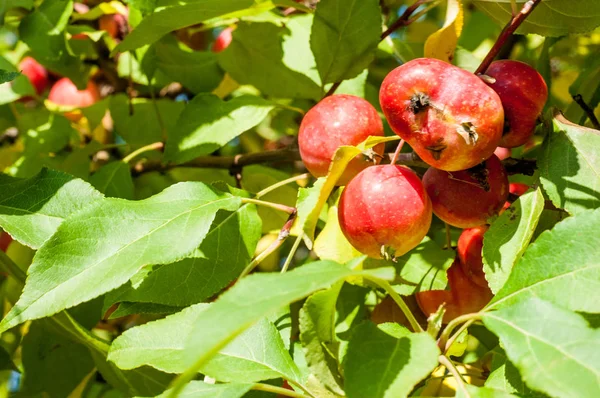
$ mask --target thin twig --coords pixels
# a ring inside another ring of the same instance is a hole
[[[382,41],[396,30],[401,27],[406,26],[411,23],[409,21],[411,16],[416,10],[419,7],[423,4],[433,1],[434,0],[417,0],[413,5],[409,6],[401,16],[381,34],[380,41]]]
[[[302,180],[304,180],[310,177],[310,173],[305,173],[303,174],[297,175],[284,180],[278,182],[260,191],[255,195],[256,199],[258,199],[263,196],[277,189],[290,183]]]
[[[296,212],[296,208],[288,206],[281,204],[265,201],[255,199],[247,198],[243,198],[240,200],[244,203],[254,204],[260,206],[267,207],[287,213],[294,216]]]
[[[281,270],[281,273],[286,273],[292,261],[299,246],[303,239],[304,235],[303,233],[300,233],[297,237],[289,253]]]
[[[128,163],[136,157],[141,154],[150,151],[157,150],[155,151],[160,151],[164,148],[164,144],[161,142],[156,142],[151,144],[150,144],[137,149],[126,156],[122,159],[122,162],[127,163]]]
[[[446,242],[446,249],[448,250],[452,248],[452,244],[451,235],[450,225],[447,223],[443,223],[445,224]]]
[[[541,1],[542,0],[528,0],[523,6],[519,13],[513,17],[511,19],[503,29],[494,45],[475,72],[475,74],[483,74],[496,57],[507,40],[530,14]]]
[[[445,355],[457,338],[469,327],[475,322],[478,320],[476,319],[470,319],[470,320],[464,323],[448,340],[443,348],[443,351]]]
[[[573,100],[579,105],[586,114],[588,118],[594,127],[596,129],[600,130],[600,123],[597,118],[595,114],[593,109],[585,102],[581,94],[577,94],[572,96]]]
[[[481,313],[469,313],[471,314],[466,314],[458,317],[450,321],[442,333],[438,341],[438,345],[441,350],[445,350],[446,344],[448,340],[454,329],[465,322],[472,320],[476,320],[481,318]]]

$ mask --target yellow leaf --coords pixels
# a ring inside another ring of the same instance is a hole
[[[452,60],[455,49],[463,27],[464,17],[461,0],[448,0],[447,5],[446,19],[443,27],[428,38],[425,44],[424,56],[428,58],[434,58],[449,62]]]
[[[328,217],[325,226],[315,241],[313,250],[321,260],[331,260],[343,264],[356,257],[361,255],[348,241],[343,234],[339,224],[338,215],[338,210],[337,206],[330,206],[328,213]]]

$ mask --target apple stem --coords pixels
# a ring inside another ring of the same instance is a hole
[[[123,158],[121,162],[128,163],[136,157],[141,154],[146,152],[155,150],[157,151],[161,151],[164,147],[164,146],[163,142],[156,142],[139,148]]]
[[[304,236],[304,233],[300,233],[297,237],[287,257],[281,270],[281,273],[285,273],[288,269],[302,240]]]
[[[308,172],[303,174],[297,175],[284,180],[278,182],[260,191],[254,196],[258,199],[263,196],[281,187],[293,182],[309,179],[310,175]]]
[[[596,129],[600,130],[600,123],[594,113],[594,111],[584,100],[581,94],[577,94],[572,96],[573,100],[579,105],[586,114],[588,118],[594,127]]]
[[[507,40],[530,14],[541,1],[542,0],[528,0],[517,14],[511,18],[500,34],[496,42],[488,53],[485,58],[475,72],[476,75],[485,73],[485,72],[496,57]]]
[[[400,153],[405,142],[405,140],[403,139],[401,139],[392,158],[390,163],[393,165],[395,164],[398,159],[398,157]]]

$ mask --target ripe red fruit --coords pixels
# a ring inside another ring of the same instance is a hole
[[[233,27],[229,27],[222,30],[215,40],[212,46],[212,52],[218,53],[226,49],[232,41],[232,37]]]
[[[21,73],[27,77],[33,86],[37,94],[39,95],[44,92],[47,87],[49,83],[47,70],[32,57],[25,57],[20,61],[19,68]]]
[[[511,157],[512,153],[511,148],[497,147],[494,153],[500,160],[503,160],[508,158]]]
[[[316,177],[327,176],[333,155],[338,148],[345,145],[357,145],[370,136],[384,136],[383,125],[377,111],[367,100],[351,95],[334,95],[325,98],[307,112],[302,121],[299,129],[298,142],[301,157],[307,169]],[[338,185],[344,185],[363,169],[379,161],[379,156],[369,159],[362,154],[350,162],[342,176],[338,181]],[[384,150],[384,145],[380,144],[373,148],[374,152],[381,156]]]
[[[463,272],[476,284],[482,287],[489,287],[483,270],[483,263],[482,254],[484,234],[490,228],[486,225],[465,229],[460,236],[458,242],[458,254]]]
[[[510,194],[514,195],[519,196],[523,195],[529,188],[529,186],[525,184],[521,183],[510,183],[509,186],[509,190]],[[504,205],[502,210],[506,210],[511,205],[511,201],[506,201]]]
[[[502,208],[508,196],[508,180],[506,172],[501,161],[493,154],[488,160],[468,170],[449,172],[429,167],[423,178],[423,183],[432,201],[433,211],[440,219],[449,224],[461,228],[468,228],[486,224],[490,218],[498,214]]]
[[[419,178],[414,172],[405,166],[391,165],[380,165],[366,168],[350,181],[343,192],[339,202],[338,213],[341,230],[350,243],[359,251],[372,257],[377,258],[403,255],[418,245],[429,230],[432,216],[431,203]]]
[[[493,296],[491,290],[487,287],[482,287],[471,281],[463,271],[458,261],[455,261],[448,270],[447,273],[450,290],[436,290],[419,292],[415,295],[419,306],[425,315],[429,316],[437,311],[440,306],[445,303],[445,312],[443,318],[443,323],[447,323],[457,317],[465,314],[477,312],[487,305]]]
[[[60,105],[69,106],[80,108],[87,107],[97,102],[100,98],[100,94],[96,85],[92,80],[88,82],[86,89],[82,90],[78,90],[75,84],[67,78],[62,78],[53,85],[50,91],[48,98],[50,101]],[[75,122],[80,118],[79,114],[72,112],[66,112],[64,116]]]
[[[123,37],[126,33],[128,24],[126,16],[119,14],[106,14],[99,18],[99,29],[105,31],[113,38],[118,39]]]
[[[7,249],[13,239],[12,238],[8,233],[4,232],[0,232],[0,251],[6,252]]]
[[[497,94],[478,77],[473,74],[454,66],[438,60],[421,58],[409,62],[395,69],[386,76],[380,88],[380,101],[382,109],[393,131],[409,143],[415,152],[428,164],[439,169],[451,171],[463,170],[475,166],[491,156],[498,145],[503,130],[504,114],[501,101]]]
[[[502,102],[506,119],[503,133],[499,146],[512,148],[525,144],[533,134],[537,123],[537,119],[544,107],[548,96],[547,86],[542,76],[533,68],[522,62],[510,60],[502,60],[491,63],[485,74],[495,79],[495,83],[487,83],[499,96]]]

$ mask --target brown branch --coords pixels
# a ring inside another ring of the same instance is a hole
[[[581,107],[594,127],[596,129],[600,130],[600,123],[594,113],[594,111],[584,100],[581,94],[577,94],[572,96],[573,100]]]
[[[481,74],[485,72],[496,57],[508,39],[531,13],[542,0],[528,0],[523,6],[521,10],[518,14],[511,18],[500,34],[496,42],[485,58],[475,72],[475,74]]]

